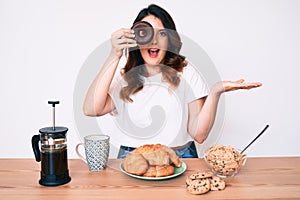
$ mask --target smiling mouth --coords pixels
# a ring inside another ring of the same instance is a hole
[[[154,58],[158,56],[159,50],[160,49],[155,49],[157,48],[153,49],[148,49],[148,53],[151,58]]]

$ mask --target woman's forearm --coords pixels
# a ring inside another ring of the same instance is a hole
[[[83,109],[84,114],[90,116],[100,116],[112,111],[113,108],[110,101],[107,100],[110,99],[110,98],[108,94],[109,90],[111,84],[120,59],[121,58],[117,57],[112,53],[111,53],[104,64],[89,88],[84,102]]]
[[[207,137],[214,123],[217,112],[218,103],[220,98],[220,94],[212,90],[206,98],[201,110],[200,111],[195,117],[192,123],[190,131],[191,134],[198,143],[203,143]]]

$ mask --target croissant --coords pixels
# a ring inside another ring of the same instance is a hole
[[[136,175],[150,177],[157,177],[168,176],[174,174],[174,167],[181,167],[181,163],[179,159],[174,150],[164,145],[158,144],[147,144],[137,148],[130,153],[126,156],[123,162],[124,169],[129,173]]]
[[[147,171],[143,176],[148,177],[161,177],[168,176],[174,174],[174,167],[170,165],[162,165],[160,166],[149,166],[148,170]]]
[[[142,175],[146,173],[148,169],[148,163],[147,161],[141,154],[129,153],[124,160],[124,161],[123,165],[125,170],[129,173],[137,175]]]

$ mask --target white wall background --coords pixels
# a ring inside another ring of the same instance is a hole
[[[174,19],[180,33],[187,36],[199,44],[209,55],[224,80],[235,80],[241,78],[251,81],[263,81],[264,87],[255,90],[229,93],[225,95],[226,101],[226,117],[222,130],[222,136],[218,142],[241,147],[246,146],[266,124],[270,124],[270,128],[248,151],[249,156],[287,156],[300,155],[300,148],[298,144],[300,140],[300,98],[298,94],[300,67],[300,1],[294,0],[262,0],[236,1],[232,0],[218,1],[154,1],[170,12]],[[108,40],[111,33],[121,27],[129,27],[139,11],[153,1],[105,1],[41,0],[0,0],[0,89],[1,95],[0,126],[0,157],[25,157],[33,158],[33,153],[31,147],[31,138],[40,128],[51,125],[51,110],[47,103],[48,99],[58,99],[62,102],[57,108],[57,124],[68,127],[68,149],[69,157],[77,157],[75,153],[75,145],[80,141],[73,118],[73,90],[77,75],[82,65],[91,52],[102,43]]]

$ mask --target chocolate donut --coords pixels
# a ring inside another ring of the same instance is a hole
[[[145,44],[149,43],[152,39],[154,35],[154,31],[152,25],[150,23],[143,21],[139,21],[134,24],[131,29],[133,29],[135,33],[135,37],[134,38],[138,44],[144,45]]]

